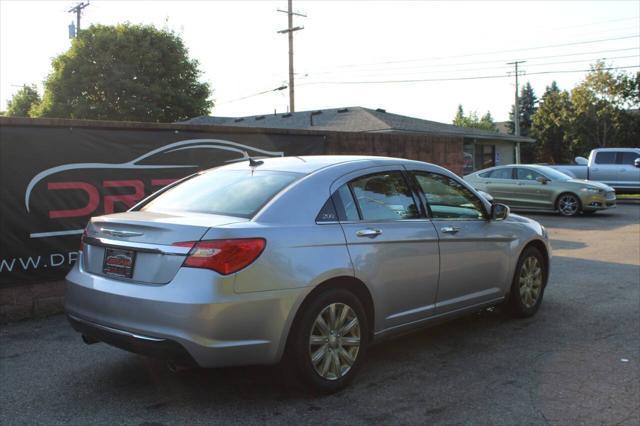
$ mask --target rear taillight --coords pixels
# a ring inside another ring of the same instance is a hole
[[[188,247],[192,247],[183,265],[187,267],[211,269],[223,275],[227,275],[239,271],[254,262],[260,255],[264,249],[266,244],[266,240],[259,238],[254,239],[238,239],[214,240],[195,242],[181,242],[172,244],[175,246]]]

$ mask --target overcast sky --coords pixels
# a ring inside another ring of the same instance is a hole
[[[293,9],[305,13],[308,18],[296,18],[294,24],[306,27],[295,33],[296,110],[305,110],[349,106],[363,106],[437,121],[451,122],[458,104],[482,114],[489,110],[497,121],[506,120],[514,95],[514,79],[506,62],[525,60],[523,81],[530,81],[539,97],[554,78],[562,88],[571,88],[584,77],[584,72],[554,73],[558,71],[585,70],[598,58],[606,58],[607,63],[617,67],[631,67],[626,72],[636,72],[640,63],[640,0],[595,2],[563,1],[506,2],[364,1],[297,1]],[[287,37],[275,32],[286,27],[286,14],[277,12],[277,8],[286,9],[287,1],[119,1],[95,0],[83,11],[82,26],[127,22],[149,24],[174,30],[183,37],[191,57],[199,60],[204,79],[214,88],[214,115],[233,116],[285,112],[288,104],[287,90],[241,99],[280,86],[288,80]],[[68,26],[75,16],[66,12],[76,1],[23,1],[0,0],[0,110],[6,109],[6,102],[21,85],[35,83],[42,93],[42,83],[49,71],[51,58],[69,49]],[[432,80],[419,82],[388,82],[399,80]]]

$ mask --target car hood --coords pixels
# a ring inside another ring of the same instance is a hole
[[[571,179],[567,181],[567,182],[579,185],[584,185],[601,189],[605,191],[613,191],[613,188],[605,184],[600,182],[581,179]]]

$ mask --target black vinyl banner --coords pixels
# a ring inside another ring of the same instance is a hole
[[[200,170],[251,157],[269,157],[320,154],[324,153],[324,137],[319,135],[236,133],[210,133],[189,131],[110,128],[24,126],[4,126],[0,127],[0,287],[30,282],[62,279],[77,257],[81,234],[88,220],[93,216],[126,210],[148,195],[176,180]]]

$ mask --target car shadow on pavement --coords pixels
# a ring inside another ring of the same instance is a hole
[[[539,222],[546,227],[573,230],[594,230],[605,231],[614,230],[631,224],[640,222],[640,205],[624,204],[612,209],[591,214],[582,214],[572,217],[565,217],[556,213],[548,212],[534,212],[530,211],[514,212],[516,214],[530,218]],[[633,218],[630,222],[630,217]]]

